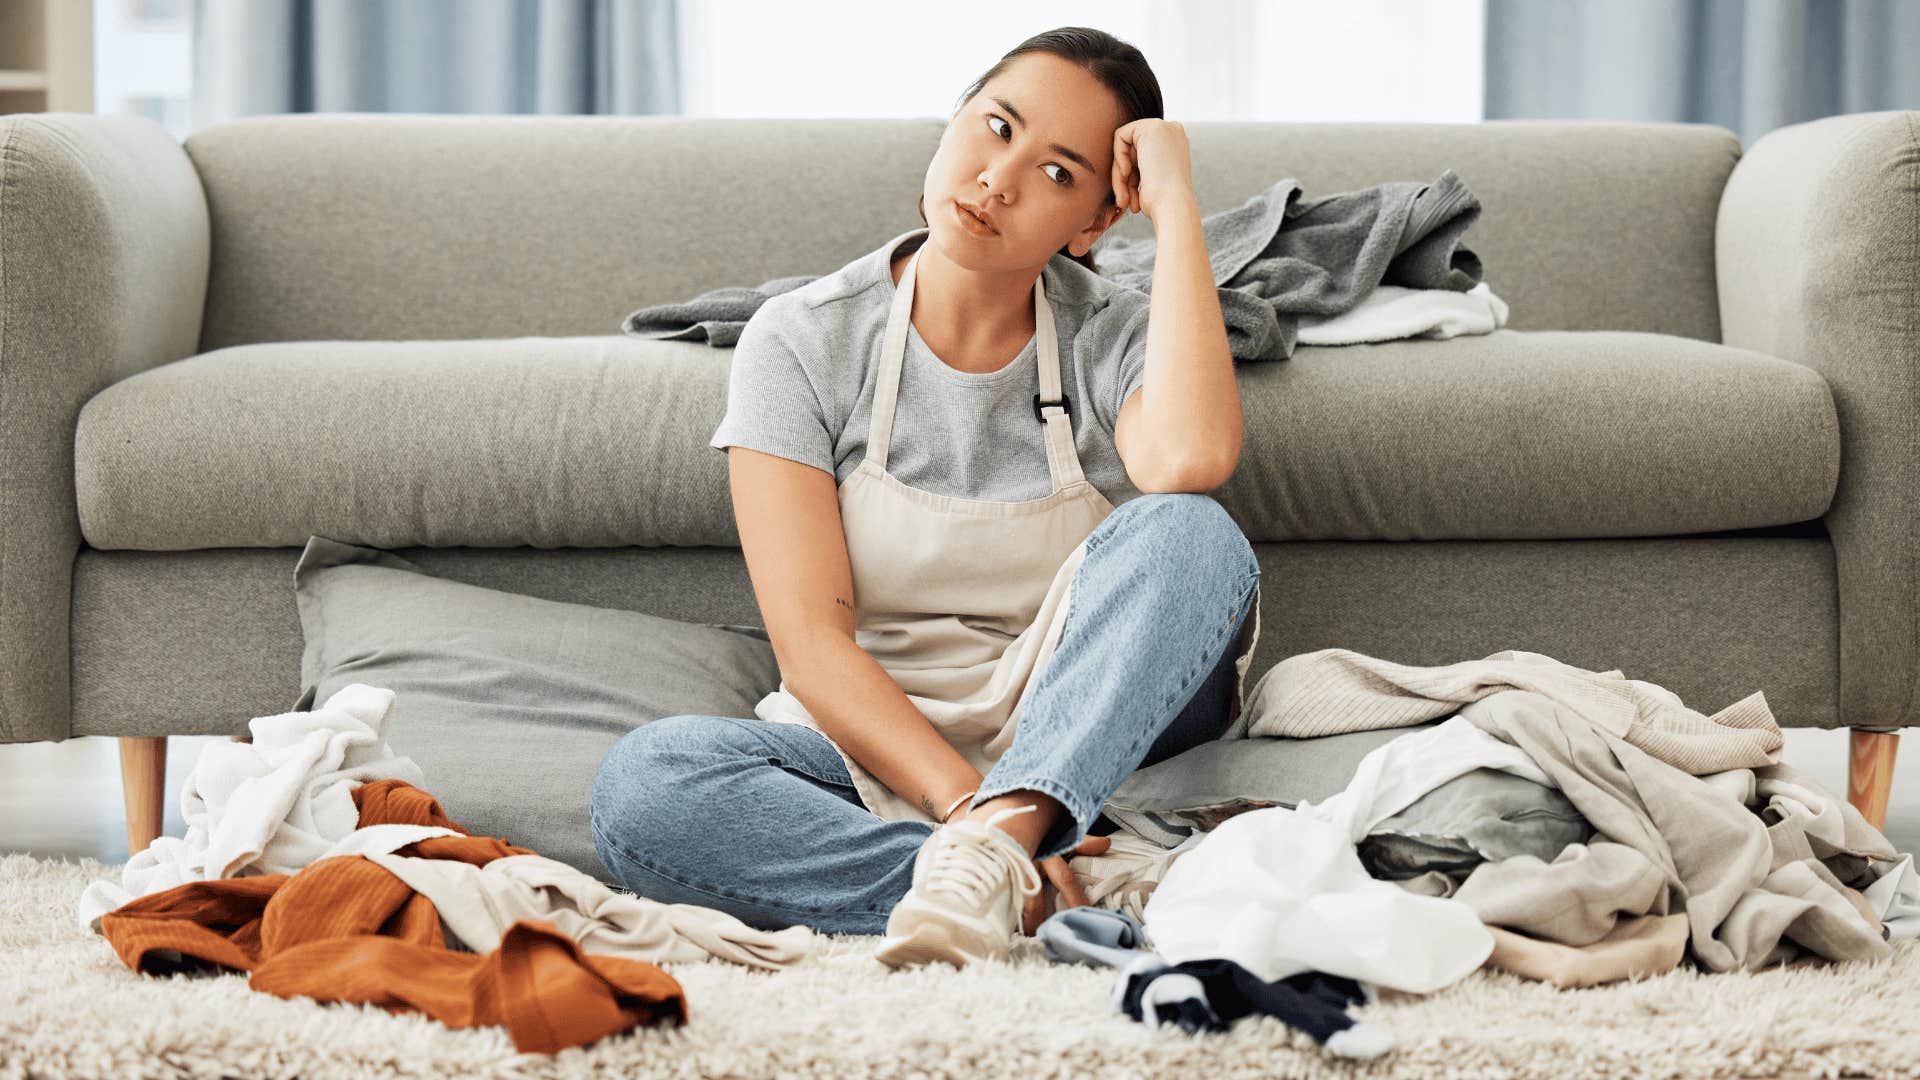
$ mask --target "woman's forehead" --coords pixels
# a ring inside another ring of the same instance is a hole
[[[1109,90],[1082,67],[1063,63],[1066,70],[1050,76],[1034,76],[1031,69],[1003,72],[981,88],[974,104],[1010,113],[1016,125],[1027,129],[1029,134],[1051,143],[1057,152],[1087,159],[1082,166],[1094,170],[1104,158],[1110,157],[1112,134],[1119,124],[1117,103]]]

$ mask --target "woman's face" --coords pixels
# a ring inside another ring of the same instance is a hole
[[[922,195],[931,237],[953,262],[978,270],[1007,270],[1040,265],[1073,241],[1076,252],[1085,250],[1124,212],[1109,204],[1114,134],[1121,122],[1118,102],[1108,88],[1081,66],[1044,52],[1020,55],[964,104],[949,122],[927,172]],[[984,209],[995,231],[973,229],[960,217],[959,202]]]

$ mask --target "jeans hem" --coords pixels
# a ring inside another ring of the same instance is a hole
[[[777,917],[812,926],[818,917],[877,916],[883,920],[890,914],[892,908],[816,909],[794,907],[754,897],[720,892],[685,880],[635,855],[609,839],[596,823],[589,821],[590,830],[597,845],[601,845],[624,860],[681,888],[710,897],[727,904],[749,906]],[[830,932],[867,933],[871,931],[855,930]],[[723,910],[718,904],[703,905]],[[619,868],[609,866],[617,875]]]
[[[1033,777],[1029,779],[1004,782],[991,792],[984,788],[976,798],[976,803],[1021,790],[1035,791],[1052,797],[1061,803],[1075,828],[1069,842],[1057,851],[1036,851],[1033,857],[1037,860],[1065,853],[1078,844],[1097,813],[1087,813],[1084,799],[1059,782],[1047,777]]]

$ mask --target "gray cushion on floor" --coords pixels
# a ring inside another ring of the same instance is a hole
[[[593,848],[588,817],[591,782],[604,753],[626,732],[660,717],[684,714],[751,716],[758,700],[779,685],[779,671],[764,630],[756,627],[684,622],[633,611],[554,601],[436,578],[397,554],[312,536],[294,570],[295,592],[304,638],[299,709],[308,709],[355,681],[396,692],[386,735],[395,753],[412,758],[422,769],[424,785],[453,820],[474,834],[499,836],[614,884]]]
[[[1310,738],[1253,737],[1211,741],[1131,774],[1110,797],[1102,811],[1117,824],[1165,846],[1177,845],[1196,829],[1210,830],[1237,813],[1276,805],[1292,808],[1303,802],[1319,802],[1344,789],[1351,781],[1362,758],[1375,748],[1401,736],[1442,723],[1436,719],[1422,724]]]

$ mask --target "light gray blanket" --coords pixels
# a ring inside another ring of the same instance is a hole
[[[1461,237],[1481,213],[1478,200],[1450,168],[1432,182],[1394,181],[1306,200],[1296,179],[1282,179],[1238,207],[1203,217],[1202,226],[1234,361],[1285,359],[1295,351],[1299,315],[1335,316],[1352,309],[1379,284],[1467,292],[1482,281],[1480,258],[1461,244]],[[749,318],[765,300],[816,280],[817,274],[776,278],[757,287],[726,286],[683,301],[643,307],[627,315],[620,326],[623,334],[651,339],[704,340],[714,347],[732,347]],[[1092,249],[1097,272],[1123,286],[1150,294],[1156,240],[1107,236]]]

